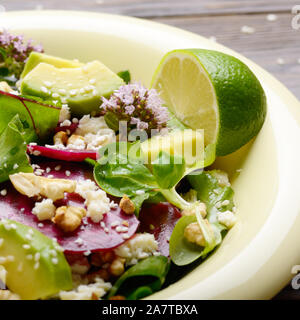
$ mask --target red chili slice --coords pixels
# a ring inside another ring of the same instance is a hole
[[[127,215],[118,207],[104,214],[103,221],[107,229],[101,227],[100,223],[93,223],[90,219],[85,217],[82,224],[78,229],[71,233],[67,234],[60,230],[55,224],[50,221],[39,221],[36,216],[31,213],[35,203],[35,200],[23,195],[16,191],[10,182],[0,184],[1,190],[6,189],[8,195],[0,197],[0,218],[5,218],[14,220],[37,229],[48,237],[56,238],[58,242],[64,249],[66,253],[80,253],[88,251],[94,252],[101,251],[107,251],[119,246],[127,240],[122,236],[126,233],[118,233],[115,228],[110,226],[112,222],[119,221],[120,225],[125,220],[129,226],[127,233],[128,237],[132,237],[138,228],[139,222],[135,215]],[[77,181],[84,180],[91,177],[91,171],[87,165],[74,163],[69,163],[58,161],[39,162],[41,169],[51,168],[48,173],[44,172],[43,176],[53,175],[56,178],[72,179]],[[79,196],[75,194],[66,194],[65,199],[61,200],[61,204],[69,204],[83,206],[83,199]],[[42,223],[42,228],[38,225]]]
[[[148,232],[155,235],[154,236],[158,243],[158,247],[161,254],[167,257],[169,256],[169,240],[176,223],[180,219],[181,215],[179,209],[172,205],[168,203],[160,203],[156,204],[147,204],[143,205],[142,209],[139,216],[140,223],[139,232]]]

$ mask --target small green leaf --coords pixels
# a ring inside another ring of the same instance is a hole
[[[17,113],[24,127],[24,138],[26,142],[30,142],[39,140],[46,141],[49,137],[51,133],[57,125],[59,119],[60,107],[56,107],[29,99],[14,95],[1,93],[0,96],[0,132],[4,129],[9,121],[10,121]]]
[[[118,76],[123,79],[126,84],[128,84],[131,80],[131,76],[129,70],[123,70],[125,71],[121,71],[117,73]]]
[[[158,156],[151,164],[153,174],[160,188],[165,189],[169,189],[175,186],[182,178],[184,174],[185,170],[185,163],[184,159],[180,156],[176,155],[171,155],[161,150]]]
[[[147,192],[152,190],[157,187],[154,177],[145,165],[132,159],[121,153],[114,154],[100,158],[94,169],[94,178],[100,187],[110,194],[121,198],[124,194],[130,197],[136,196],[136,192],[141,190]]]
[[[128,299],[139,299],[151,294],[159,290],[163,284],[165,280],[167,274],[169,270],[170,265],[167,258],[163,256],[154,256],[146,258],[140,261],[135,265],[131,267],[117,280],[108,294],[108,298],[118,294],[124,296]]]
[[[13,119],[9,123],[0,136],[0,182],[8,180],[10,174],[18,172],[33,172],[33,170],[29,163],[29,160],[26,151],[27,147],[22,134],[24,130],[21,122],[18,115],[15,115]]]

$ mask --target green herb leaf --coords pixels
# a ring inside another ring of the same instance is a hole
[[[148,168],[141,163],[121,153],[118,153],[100,158],[94,169],[94,176],[96,181],[100,187],[110,194],[121,198],[124,194],[130,197],[136,196],[136,192],[141,190],[147,192],[152,190],[157,187],[154,177],[148,169]]]
[[[185,172],[185,163],[184,159],[180,156],[176,155],[171,155],[161,150],[158,156],[151,164],[152,171],[155,178],[160,188],[165,189],[169,189],[177,185],[177,184],[182,178]]]
[[[9,121],[18,113],[25,132],[24,136],[25,142],[30,142],[39,140],[46,141],[49,137],[51,132],[57,125],[59,119],[60,107],[51,106],[37,101],[6,93],[0,92],[0,132],[4,129]]]
[[[22,124],[18,115],[15,115],[13,119],[9,123],[0,136],[0,182],[8,180],[10,174],[18,172],[33,172],[33,170],[29,163],[29,160],[26,151],[27,147],[23,137],[24,130]]]
[[[118,76],[123,79],[126,84],[128,84],[131,80],[131,76],[129,70],[123,70],[125,71],[121,71],[117,73]]]
[[[129,268],[115,283],[109,293],[108,298],[109,298],[117,294],[125,297],[130,300],[140,299],[157,291],[160,289],[164,282],[169,269],[170,265],[167,258],[163,256],[152,256],[140,261],[135,265]]]

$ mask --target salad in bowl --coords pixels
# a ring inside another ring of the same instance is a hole
[[[220,52],[201,49],[182,49],[172,51],[165,55],[154,73],[151,87],[146,87],[136,79],[131,79],[130,69],[115,73],[97,59],[86,63],[49,55],[29,41],[4,31],[0,35],[0,195],[0,299],[122,300],[143,298],[172,284],[213,254],[238,218],[231,185],[227,173],[212,165],[217,157],[229,154],[239,149],[257,135],[264,123],[266,112],[266,98],[260,83],[248,67],[238,59]]]

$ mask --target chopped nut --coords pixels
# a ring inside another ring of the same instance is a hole
[[[126,259],[118,257],[117,258],[113,260],[113,261],[110,265],[108,269],[109,273],[112,275],[117,277],[123,274],[125,270],[124,264],[125,264]]]
[[[31,197],[41,195],[54,201],[64,198],[64,192],[74,192],[76,188],[76,181],[64,179],[52,179],[44,177],[38,176],[32,173],[25,173],[21,172],[9,176],[10,179],[16,190],[25,195]]]
[[[75,147],[79,149],[85,149],[86,147],[86,145],[84,137],[79,135],[74,134],[68,139],[67,144],[67,146],[70,147],[70,146]]]
[[[108,281],[110,279],[110,275],[108,271],[105,269],[100,269],[92,273],[87,274],[86,276],[88,280],[89,283],[91,283],[95,282],[95,279],[100,277],[101,278],[105,281]]]
[[[182,215],[187,216],[195,215],[195,210],[196,206],[199,210],[202,217],[204,218],[206,215],[207,214],[206,207],[205,203],[201,202],[198,202],[197,205],[195,206],[191,206],[188,208],[182,211]]]
[[[10,93],[16,94],[16,91],[15,91],[11,88],[7,82],[3,81],[1,81],[0,84],[0,90],[5,92]]]
[[[20,300],[20,297],[16,294],[13,293],[9,290],[0,290],[0,300]]]
[[[68,137],[67,133],[63,131],[60,131],[56,133],[53,138],[54,144],[54,145],[58,145],[63,144],[61,145],[66,145],[66,144],[68,141]]]
[[[108,263],[112,262],[115,258],[115,255],[113,251],[109,251],[101,253],[101,256],[104,263]]]
[[[91,263],[93,266],[100,267],[104,264],[104,262],[102,258],[101,254],[96,252],[97,253],[93,253],[91,256]]]
[[[124,195],[121,200],[119,205],[122,210],[127,214],[133,214],[135,210],[135,207],[133,202],[125,195]]]
[[[200,246],[204,247],[206,243],[199,225],[196,221],[195,223],[192,223],[187,226],[184,231],[184,236],[188,241],[196,244]],[[211,231],[212,232],[211,228],[207,219],[204,220],[204,221]]]
[[[86,215],[86,211],[84,208],[76,207],[71,207],[63,206],[56,209],[56,213],[55,217],[51,220],[61,229],[65,232],[71,232],[75,230],[80,226],[82,218]]]

